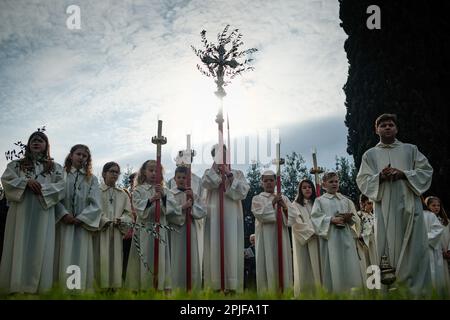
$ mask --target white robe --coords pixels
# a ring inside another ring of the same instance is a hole
[[[179,215],[168,216],[168,221],[170,226],[174,227],[177,230],[170,232],[170,251],[171,255],[172,287],[174,289],[178,288],[187,289],[186,272],[187,240],[186,235],[187,231],[186,216],[186,212],[179,212]],[[202,281],[202,268],[200,256],[200,249],[203,245],[199,243],[198,231],[199,233],[197,220],[202,219],[206,216],[206,209],[204,204],[198,196],[194,192],[194,203],[191,212],[191,224],[190,228],[191,232],[191,285],[192,290],[197,290],[201,289]],[[186,194],[175,187],[171,189],[178,204],[180,211],[182,206],[186,201]]]
[[[100,230],[94,234],[94,258],[96,274],[95,275],[97,285],[101,288],[122,288],[123,251],[123,237],[130,229],[130,225],[132,221],[131,207],[130,200],[127,194],[123,189],[116,187],[110,187],[103,183],[100,185],[101,195],[101,204],[102,212],[99,227]],[[118,217],[122,223],[115,227],[113,223]]]
[[[310,201],[305,200],[303,207],[297,202],[292,203],[297,209],[299,214],[295,222],[292,226],[293,261],[294,279],[294,293],[296,297],[302,292],[313,290],[317,287],[321,285],[321,269],[320,262],[319,239],[318,235],[315,233],[311,218],[311,214],[312,206]]]
[[[397,140],[393,144],[387,145],[380,143],[364,153],[356,181],[361,192],[374,202],[374,208],[377,224],[377,241],[378,257],[387,254],[391,265],[396,268],[397,281],[405,283],[414,295],[426,293],[430,287],[431,281],[427,234],[423,217],[423,211],[420,196],[430,187],[433,170],[425,156],[419,152],[416,146],[402,143]],[[386,181],[380,184],[380,173],[389,163],[392,167],[402,170],[406,176],[406,180]]]
[[[19,161],[15,160],[8,164],[7,168],[1,178],[6,197],[10,205],[6,221],[3,251],[0,268],[0,292],[13,293],[40,293],[51,288],[53,283],[53,265],[55,238],[55,206],[64,196],[64,183],[62,171],[62,167],[56,163],[53,171],[48,174],[42,175],[44,168],[40,162],[34,163],[34,171],[32,175],[19,170]],[[27,183],[30,178],[38,181],[42,187],[42,196],[37,196],[27,187]]]
[[[363,240],[360,239],[362,233],[363,227],[363,223],[360,214],[360,212],[358,212],[355,218],[355,222],[352,226],[357,236],[355,239],[356,246],[362,275],[364,280],[366,280],[368,275],[366,272],[367,271],[367,267],[370,265],[368,257],[368,249],[366,245]]]
[[[127,269],[125,283],[125,287],[136,291],[141,290],[147,290],[154,287],[153,279],[154,274],[154,243],[155,237],[142,228],[138,228],[134,232]],[[147,183],[136,186],[133,192],[133,205],[137,214],[137,225],[143,224],[147,228],[152,227],[155,220],[155,202],[148,206],[148,202],[155,194],[155,190],[154,186]],[[158,266],[158,290],[171,289],[171,273],[170,256],[168,231],[160,226],[159,231],[159,243]],[[166,188],[164,188],[164,193],[166,200],[165,206],[162,198],[160,201],[160,224],[164,226],[168,225],[167,220],[167,216],[181,213],[181,210],[176,202],[172,193]],[[138,248],[136,246],[137,239],[142,257],[139,256]],[[145,267],[144,261],[148,265]]]
[[[71,274],[67,272],[67,268],[72,265],[79,266],[81,274],[81,290],[92,290],[94,286],[94,263],[93,232],[98,230],[101,215],[100,194],[99,184],[95,175],[86,180],[86,173],[84,169],[78,170],[71,168],[70,172],[65,175],[65,185],[66,195],[64,200],[58,204],[57,209],[56,241],[55,250],[55,274],[56,280],[62,288],[67,288],[67,281]],[[71,224],[67,224],[62,221],[62,217],[68,213],[72,214],[83,223],[78,226]]]
[[[279,285],[278,246],[277,221],[277,208],[272,205],[272,201],[276,195],[263,192],[253,197],[251,210],[255,218],[255,241],[256,271],[257,289],[258,293],[263,293],[267,291],[273,292],[277,292]],[[282,211],[282,246],[283,268],[283,284],[284,290],[290,289],[293,285],[292,262],[292,253],[288,226],[292,225],[299,214],[295,206],[283,194],[282,198],[288,207],[288,213],[287,217]]]
[[[428,248],[430,260],[430,265],[431,277],[433,286],[439,294],[448,294],[449,289],[448,276],[448,269],[443,257],[442,237],[444,233],[445,228],[440,222],[436,215],[428,210],[424,210],[424,218],[428,236],[428,242],[429,246]]]
[[[441,244],[444,252],[450,250],[450,223],[446,226],[444,226],[444,229],[443,234],[441,238]],[[448,277],[450,284],[450,269],[449,260],[444,259],[444,264],[446,267],[448,271],[447,277]],[[442,225],[442,220],[441,223]]]
[[[367,266],[374,265],[379,265],[379,259],[378,259],[376,243],[375,239],[376,239],[374,227],[376,222],[376,220],[373,214],[362,211],[359,212],[361,223],[361,230],[360,235],[362,238],[365,245],[364,253],[366,258]]]
[[[224,273],[225,289],[243,292],[244,264],[244,256],[242,253],[244,246],[244,226],[242,205],[241,201],[245,199],[250,187],[243,173],[238,170],[231,170],[234,176],[232,184],[225,190],[224,197]],[[216,290],[221,290],[220,254],[219,199],[219,188],[221,181],[221,177],[213,170],[207,169],[202,178],[202,185],[207,191],[206,202],[207,210],[207,214],[205,222],[204,251],[203,267],[204,271],[204,287]]]
[[[320,257],[323,286],[330,292],[341,292],[348,291],[353,288],[363,287],[363,277],[361,270],[355,239],[357,235],[354,228],[346,223],[344,228],[339,228],[331,223],[331,218],[338,213],[352,212],[354,214],[352,218],[352,224],[357,222],[356,210],[352,201],[339,193],[333,194],[326,193],[315,200],[311,214],[311,219],[315,230],[320,236]]]

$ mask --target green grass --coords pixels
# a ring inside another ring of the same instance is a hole
[[[422,299],[448,299],[448,296],[441,296],[434,291],[427,296],[421,297],[416,297],[409,293],[405,287],[400,287],[391,292],[383,292],[379,290],[356,290],[349,293],[330,293],[321,288],[316,288],[315,292],[305,293],[294,299],[293,289],[288,290],[282,294],[270,292],[263,294],[258,294],[254,291],[247,290],[240,294],[226,294],[209,290],[205,290],[188,293],[181,290],[175,290],[169,293],[151,290],[136,293],[125,289],[121,289],[114,292],[97,291],[92,293],[70,292],[65,292],[60,289],[55,289],[43,294],[22,294],[0,295],[0,299],[25,300],[399,300]]]

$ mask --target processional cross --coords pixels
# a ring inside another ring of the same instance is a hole
[[[218,134],[219,146],[215,154],[215,163],[220,164],[221,169],[222,181],[225,180],[224,166],[226,165],[226,156],[223,150],[223,124],[224,120],[223,115],[223,99],[226,95],[224,88],[235,76],[254,69],[253,67],[248,65],[253,59],[246,59],[240,63],[238,60],[242,59],[248,54],[252,54],[258,50],[253,48],[242,51],[239,51],[239,47],[243,45],[242,36],[238,29],[233,30],[228,36],[229,25],[227,25],[222,32],[218,34],[218,44],[211,43],[206,38],[206,32],[204,29],[200,34],[204,49],[197,49],[193,46],[191,46],[194,52],[200,59],[202,63],[208,70],[204,70],[198,63],[197,67],[202,74],[213,78],[217,86],[216,96],[220,99],[220,103],[218,113],[216,117],[216,122],[218,125]],[[224,209],[224,200],[225,184],[222,182],[219,189],[219,203],[220,213],[219,217],[220,231],[220,262],[221,284],[221,291],[225,290],[224,277],[224,223],[223,219]],[[227,45],[232,45],[229,50],[226,49]]]

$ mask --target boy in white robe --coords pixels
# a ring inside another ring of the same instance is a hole
[[[179,215],[173,215],[168,217],[168,221],[170,226],[174,227],[175,231],[170,232],[170,242],[172,281],[172,289],[178,288],[187,289],[187,271],[186,267],[187,257],[187,240],[186,235],[187,231],[186,216],[188,208],[191,208],[190,236],[191,260],[191,286],[192,290],[197,290],[201,289],[202,279],[202,271],[199,250],[200,245],[198,237],[198,225],[195,220],[202,219],[206,216],[206,210],[199,196],[190,189],[186,189],[186,181],[188,172],[187,167],[181,166],[177,166],[174,178],[177,186],[170,190],[174,195],[176,201],[182,211]]]
[[[203,274],[203,267],[204,245],[205,218],[200,219],[193,219],[196,226],[198,245],[200,264]],[[193,192],[199,199],[204,206],[206,202],[206,190],[202,186],[202,179],[198,176],[191,170],[191,188]],[[180,150],[176,158],[174,159],[177,166],[189,163],[188,162],[188,153],[184,150]],[[167,186],[170,191],[177,186],[174,176],[169,181]],[[190,164],[193,164],[195,152],[191,154]]]
[[[1,181],[5,190],[5,195],[10,205],[6,221],[5,235],[0,267],[0,293],[40,293],[51,289],[53,282],[53,263],[55,240],[55,206],[64,196],[63,168],[50,158],[48,137],[43,133],[38,131],[32,134],[29,139],[25,151],[24,159],[11,161],[2,176]]]
[[[255,217],[256,259],[256,271],[257,289],[258,293],[263,293],[267,291],[276,292],[280,289],[278,259],[279,255],[278,248],[277,219],[277,206],[282,206],[282,246],[283,268],[283,286],[284,290],[288,290],[293,286],[292,263],[292,254],[288,227],[294,223],[298,215],[298,211],[292,204],[286,196],[279,194],[275,194],[276,176],[275,172],[267,169],[262,175],[263,192],[253,197],[251,211]]]
[[[315,231],[320,235],[320,248],[323,286],[330,292],[338,293],[341,292],[347,292],[354,288],[361,288],[363,285],[363,277],[361,269],[355,239],[357,235],[353,226],[358,220],[355,207],[352,201],[338,192],[339,186],[339,180],[336,172],[330,172],[323,175],[323,187],[327,192],[315,200],[311,214],[311,218]]]
[[[228,291],[243,292],[244,264],[244,258],[242,251],[244,244],[244,226],[242,205],[241,201],[245,199],[250,188],[242,171],[233,169],[229,170],[228,165],[217,164],[215,160],[210,169],[206,170],[202,178],[202,186],[206,191],[206,201],[207,215],[205,219],[204,250],[203,268],[204,270],[204,287],[219,291],[221,287],[220,234],[220,221],[219,190],[223,178],[225,184],[224,201],[224,286],[224,290]],[[211,153],[214,159],[219,148],[217,144],[212,149]]]
[[[361,192],[374,202],[374,208],[377,224],[377,241],[378,257],[386,256],[391,266],[395,268],[397,281],[406,285],[414,295],[428,294],[430,287],[431,281],[427,234],[423,217],[423,210],[420,195],[430,188],[433,170],[425,156],[418,149],[415,145],[402,143],[395,138],[398,132],[396,115],[388,114],[382,114],[375,122],[376,131],[380,138],[380,142],[374,147],[364,153],[356,181]]]
[[[56,280],[62,288],[71,290],[92,291],[94,287],[94,259],[93,232],[98,230],[101,215],[100,194],[99,184],[97,179],[92,173],[91,162],[92,164],[91,154],[88,147],[84,145],[75,145],[71,150],[65,161],[65,183],[66,195],[64,200],[58,204],[56,217],[57,221],[56,230],[55,261],[55,274]],[[80,287],[76,287],[77,281],[70,278],[72,270],[68,267],[75,266],[79,267],[80,273]],[[70,283],[74,284],[73,288]]]

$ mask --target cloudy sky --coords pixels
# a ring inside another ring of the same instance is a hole
[[[282,153],[300,152],[311,166],[311,149],[316,146],[320,165],[333,168],[335,155],[346,156],[345,97],[342,88],[346,81],[348,66],[343,46],[346,36],[340,26],[338,1],[322,0],[229,0],[225,1],[209,0],[104,0],[100,1],[64,0],[0,0],[0,151],[12,150],[16,141],[26,141],[30,133],[44,124],[50,139],[52,155],[60,164],[73,144],[82,143],[89,145],[93,154],[95,173],[99,172],[105,161],[118,161],[124,169],[127,165],[137,169],[143,161],[155,157],[155,147],[150,140],[157,132],[157,119],[163,120],[163,134],[169,141],[163,148],[163,162],[170,173],[177,150],[186,146],[186,134],[192,134],[192,142],[199,155],[194,161],[194,171],[200,173],[211,161],[208,155],[210,147],[217,139],[217,126],[214,121],[220,101],[214,96],[215,86],[212,80],[201,75],[195,67],[199,61],[189,46],[201,47],[200,32],[205,28],[209,40],[217,43],[216,36],[228,23],[243,34],[243,49],[254,47],[259,50],[253,57],[255,70],[235,79],[228,87],[224,104],[225,112],[229,114],[231,139],[238,149],[247,143],[251,151],[255,141],[263,141],[269,135],[271,146],[280,135]],[[80,29],[68,29],[66,20],[73,21],[67,9],[71,4],[80,7]],[[231,155],[243,167],[256,157],[248,150],[246,156]],[[0,156],[0,171],[4,170],[7,160]]]

